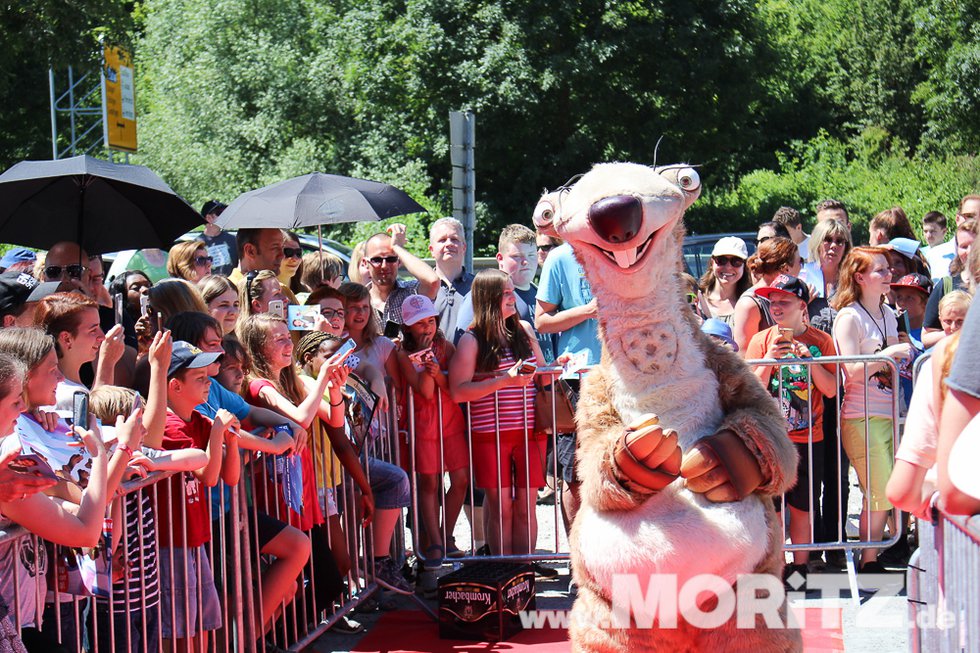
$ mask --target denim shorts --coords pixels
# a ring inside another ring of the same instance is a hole
[[[367,471],[376,509],[398,509],[408,507],[411,502],[411,491],[408,477],[404,470],[397,466],[372,457],[367,457]]]
[[[182,639],[193,636],[202,631],[216,630],[222,626],[222,612],[212,573],[211,565],[206,554],[206,544],[193,549],[177,548],[169,549],[161,547],[159,556],[161,591],[161,631],[165,639]],[[198,573],[200,573],[200,586],[201,602],[198,604]],[[175,612],[175,623],[172,618],[171,601]],[[171,581],[171,567],[174,573]]]

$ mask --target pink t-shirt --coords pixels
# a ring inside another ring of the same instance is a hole
[[[895,458],[929,469],[935,465],[938,434],[938,428],[933,399],[933,372],[931,363],[925,363],[921,369],[911,399],[903,436]]]

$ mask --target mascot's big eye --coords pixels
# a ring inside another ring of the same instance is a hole
[[[550,226],[553,221],[555,213],[554,208],[551,202],[546,200],[542,200],[538,204],[535,209],[533,216],[533,222],[538,227],[543,227]]]
[[[687,167],[677,171],[677,183],[680,188],[687,192],[691,192],[699,188],[701,184],[699,175],[693,168]]]

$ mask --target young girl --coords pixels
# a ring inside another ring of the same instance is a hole
[[[244,371],[248,366],[248,360],[244,349],[235,335],[226,336],[222,340],[222,346],[224,354],[220,360],[219,371],[215,378],[228,390],[238,395],[242,394],[245,376]]]
[[[415,447],[414,467],[417,474],[421,524],[423,528],[422,545],[427,566],[440,565],[444,555],[461,555],[453,540],[452,534],[464,501],[469,483],[468,450],[465,438],[465,423],[460,406],[451,400],[446,375],[455,350],[437,327],[438,314],[431,300],[423,295],[411,295],[402,302],[402,316],[403,352],[399,352],[399,362],[405,368],[404,375],[413,391]],[[442,477],[444,472],[449,472],[451,486],[442,499]],[[403,450],[402,461],[406,467],[411,459],[406,440],[400,439]],[[440,505],[444,500],[445,518],[440,522]],[[402,405],[408,407],[407,394]]]
[[[37,328],[8,328],[0,332],[0,453],[5,458],[17,453],[41,455],[64,478],[64,466],[57,461],[31,446],[38,430],[64,428],[55,415],[39,413],[26,418],[22,412],[29,404],[40,401],[51,404],[60,375],[58,371],[53,340]],[[76,457],[88,464],[80,475],[87,481],[84,489],[74,485],[73,497],[66,497],[63,480],[47,489],[58,496],[26,492],[10,500],[0,501],[0,528],[12,522],[20,524],[40,537],[57,544],[76,547],[93,547],[99,539],[108,496],[107,479],[107,456],[100,436],[94,431],[75,429],[84,442],[85,454]],[[37,540],[29,538],[20,543],[0,544],[0,596],[24,629],[23,636],[29,650],[58,650],[54,640],[38,631],[42,606],[36,601],[46,593],[46,556],[37,552]],[[66,446],[58,448],[75,461],[68,443],[77,451],[78,446],[66,431],[50,437]],[[27,418],[32,426],[30,439],[22,436],[21,422]]]
[[[35,315],[35,324],[54,338],[58,359],[58,366],[65,378],[57,387],[55,407],[60,410],[71,410],[73,397],[76,391],[88,392],[90,388],[82,383],[80,372],[84,364],[98,361],[94,387],[104,384],[112,384],[114,379],[114,368],[124,352],[123,330],[121,325],[116,325],[106,334],[101,330],[98,306],[94,301],[78,293],[56,293],[40,300]]]
[[[533,438],[534,420],[534,375],[522,370],[521,362],[540,363],[544,358],[530,325],[521,321],[517,315],[514,287],[508,276],[499,270],[486,269],[476,275],[472,288],[474,320],[468,332],[463,335],[449,369],[449,386],[453,401],[470,402],[473,455],[477,486],[485,490],[488,515],[488,542],[494,554],[529,553],[534,549],[537,529],[534,494],[544,483],[543,469],[544,443]],[[512,492],[511,479],[515,473],[518,481]],[[498,432],[501,451],[496,449]]]
[[[841,409],[841,441],[858,476],[865,499],[862,510],[860,530],[861,541],[876,541],[882,539],[888,512],[892,507],[886,496],[885,488],[893,466],[893,388],[890,368],[882,364],[844,363],[845,393]],[[834,339],[840,356],[880,354],[901,362],[911,356],[911,344],[899,342],[896,317],[892,309],[882,302],[890,289],[891,275],[885,248],[859,247],[850,251],[840,266],[840,284],[831,305],[839,310],[833,326]],[[877,560],[878,550],[867,548],[861,554],[861,571],[869,573],[884,573],[884,568]],[[864,437],[867,428],[868,442]],[[867,406],[864,399],[867,391]]]
[[[972,295],[965,291],[961,290],[954,290],[944,296],[939,302],[938,308],[939,320],[943,330],[944,335],[948,336],[959,331],[962,327],[968,311],[972,302]]]
[[[222,328],[222,336],[233,335],[240,313],[240,301],[238,287],[226,277],[218,275],[209,275],[198,282],[198,287],[207,306],[209,314],[217,320]]]

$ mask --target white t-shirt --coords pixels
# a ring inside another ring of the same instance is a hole
[[[887,367],[882,371],[867,378],[862,373],[851,377],[845,372],[845,393],[840,416],[845,419],[858,419],[867,416],[892,418],[892,411],[894,391],[891,385],[891,367]],[[877,315],[873,317],[861,306],[855,303],[842,308],[835,319],[833,333],[838,350],[842,352],[837,331],[838,323],[842,317],[848,315],[854,318],[858,326],[859,334],[859,354],[864,355],[874,354],[887,347],[887,337],[897,337],[897,320],[893,311],[889,306],[882,304],[881,309],[882,316]],[[864,398],[865,386],[867,386],[868,404],[865,412]]]
[[[926,260],[930,268],[930,272],[933,282],[939,280],[949,275],[949,268],[950,264],[956,255],[956,245],[955,240],[951,240],[936,246],[931,247],[925,255]]]
[[[37,626],[39,621],[37,613],[38,595],[43,600],[46,593],[47,551],[37,538],[28,536],[0,544],[0,595],[8,608],[11,622],[15,622],[15,610],[19,610],[19,616],[22,626]],[[19,444],[17,438],[9,436],[0,439],[0,453],[5,454]],[[0,530],[9,530],[14,522],[0,514]],[[19,585],[15,587],[15,576]],[[15,602],[15,588],[18,597]]]
[[[91,391],[87,386],[64,378],[57,386],[55,410],[72,412],[73,408],[73,399],[75,392],[81,391],[87,394]]]

